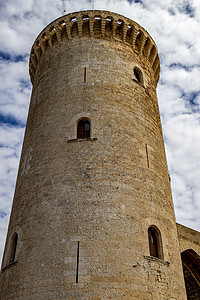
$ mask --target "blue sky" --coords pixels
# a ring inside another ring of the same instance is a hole
[[[158,47],[161,63],[161,75],[157,90],[159,104],[169,171],[171,178],[171,184],[177,222],[200,231],[199,219],[200,213],[200,87],[200,0],[136,0],[132,1],[124,0],[95,0],[95,8],[113,11],[124,15],[139,23],[148,31],[155,41]],[[28,65],[30,49],[39,32],[50,22],[63,14],[65,8],[66,13],[80,10],[91,9],[91,1],[81,0],[61,0],[2,0],[0,4],[0,23],[1,27],[0,38],[0,142],[0,257],[3,250],[13,196],[27,115],[31,92],[31,85],[28,72]]]

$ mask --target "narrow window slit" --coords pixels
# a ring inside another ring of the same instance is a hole
[[[11,251],[10,256],[10,263],[11,263],[15,262],[16,258],[16,254],[18,239],[18,235],[16,234],[15,233],[12,239]]]
[[[148,151],[147,144],[145,144],[146,149],[146,153],[147,163],[148,169],[149,167],[149,160]]]
[[[84,82],[86,82],[86,66],[84,69]]]
[[[76,274],[76,283],[78,283],[78,278],[79,264],[79,242],[78,240],[77,251],[77,261]]]

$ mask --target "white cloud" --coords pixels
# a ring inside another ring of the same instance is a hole
[[[5,125],[0,126],[0,166],[1,164],[0,173],[0,221],[1,219],[0,226],[0,243],[1,255],[2,253],[5,241],[7,228],[11,206],[13,196],[14,192],[14,187],[16,180],[17,171],[18,167],[20,154],[21,150],[22,140],[24,132],[24,128],[20,128],[12,127]],[[4,217],[1,216],[2,212],[6,216]]]
[[[0,76],[1,74],[0,89],[1,98],[0,107],[0,113],[5,116],[14,118],[20,122],[25,123],[27,114],[27,110],[30,96],[31,89],[31,85],[29,81],[28,68],[28,58],[25,58],[24,61],[2,61],[0,67]]]

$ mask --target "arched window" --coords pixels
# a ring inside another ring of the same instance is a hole
[[[78,121],[77,128],[77,138],[80,138],[81,139],[90,137],[90,121],[87,119],[82,119]]]
[[[134,67],[133,72],[135,82],[136,81],[143,85],[143,75],[140,69],[136,67]]]
[[[19,234],[15,233],[12,238],[11,244],[10,259],[10,263],[11,263],[15,262],[16,258],[16,254],[18,239],[18,235]]]
[[[163,258],[162,256],[161,241],[161,237],[159,232],[156,228],[151,226],[151,227],[148,228],[148,232],[149,246],[150,256],[156,257],[159,258]]]

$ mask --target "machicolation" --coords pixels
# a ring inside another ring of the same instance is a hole
[[[61,43],[66,40],[81,37],[87,37],[99,39],[103,39],[119,43],[123,43],[133,51],[143,56],[147,63],[151,66],[156,86],[159,79],[160,67],[160,63],[156,45],[145,29],[132,20],[120,15],[106,11],[84,11],[72,13],[61,17],[51,23],[40,33],[32,47],[30,59],[30,73],[31,81],[34,82],[34,75],[41,56],[48,50],[46,49],[53,47],[57,43]]]

